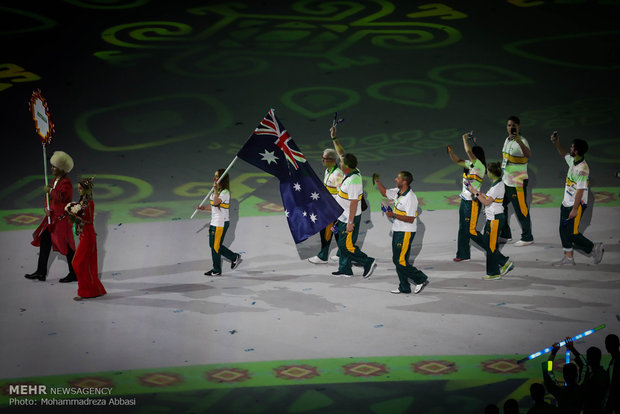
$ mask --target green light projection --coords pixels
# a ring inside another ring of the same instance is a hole
[[[393,3],[383,0],[377,0],[368,5],[356,2],[323,2],[299,1],[292,4],[291,9],[300,14],[286,15],[244,13],[245,5],[241,3],[228,3],[189,9],[190,14],[209,17],[208,24],[203,28],[194,28],[184,23],[168,21],[136,22],[110,27],[103,32],[102,39],[108,43],[122,48],[135,49],[182,49],[177,55],[166,60],[164,66],[173,73],[191,77],[218,77],[245,76],[266,70],[271,64],[269,58],[278,57],[301,58],[316,62],[319,69],[336,70],[378,63],[379,59],[372,56],[351,56],[350,49],[361,42],[380,48],[398,51],[445,47],[461,40],[460,31],[446,25],[409,20],[401,21],[383,21],[395,11]],[[441,4],[420,5],[422,11],[410,13],[409,18],[441,17],[447,19],[459,19],[467,16]],[[122,58],[117,51],[99,51],[94,54],[100,58],[117,62]],[[205,41],[217,35],[221,36],[206,46]],[[366,9],[372,7],[380,10],[366,14]],[[214,23],[214,16],[220,19]]]
[[[618,54],[613,52],[620,41],[620,30],[578,33],[528,39],[521,40],[504,45],[504,49],[508,52],[523,58],[530,59],[553,65],[582,69],[597,70],[620,70],[620,64],[618,60]],[[552,56],[556,51],[561,54],[556,57]],[[610,47],[600,47],[600,44],[606,44]]]
[[[326,116],[345,109],[357,104],[360,100],[360,94],[354,90],[343,88],[320,86],[299,88],[288,91],[281,97],[281,102],[290,109],[310,118],[318,118]]]
[[[105,10],[120,9],[125,9],[139,7],[148,3],[151,0],[64,0],[64,1],[78,7],[93,9],[101,9]]]
[[[390,80],[376,83],[368,87],[365,92],[376,99],[411,106],[415,106],[436,109],[442,109],[447,105],[449,98],[449,94],[448,90],[445,86],[431,82],[422,80]]]
[[[431,69],[428,73],[428,77],[435,81],[451,85],[462,86],[486,86],[509,85],[519,85],[532,84],[535,82],[530,78],[508,69],[497,66],[478,64],[450,64]]]
[[[139,178],[112,174],[100,174],[95,172],[91,174],[82,174],[81,177],[89,177],[96,176],[96,199],[103,202],[110,201],[125,203],[135,203],[146,199],[153,194],[153,188],[151,184]],[[32,205],[32,201],[40,200],[42,209],[44,197],[43,187],[40,183],[44,181],[44,175],[29,175],[17,180],[10,186],[0,192],[0,199],[10,196],[15,199],[15,204],[20,208],[27,208]]]
[[[11,22],[23,20],[24,17],[30,20],[34,20],[35,24],[29,27],[27,26],[16,29],[0,29],[0,36],[4,36],[31,32],[45,30],[49,29],[57,25],[56,21],[47,17],[23,10],[0,6],[0,16],[2,16],[3,23],[0,27],[12,26],[7,22]]]
[[[31,82],[36,81],[41,79],[41,77],[33,73],[25,71],[25,69],[15,64],[7,63],[3,64],[0,64],[0,80],[7,80],[7,82],[0,82],[0,91],[7,89],[14,85],[11,83]]]
[[[185,141],[217,132],[230,125],[232,121],[232,116],[224,104],[215,98],[202,94],[186,93],[180,94],[166,95],[121,103],[108,107],[92,109],[82,114],[76,119],[75,128],[80,138],[91,148],[100,151],[128,151],[148,148]],[[111,137],[102,133],[98,135],[91,125],[96,119],[101,125],[106,125],[106,119],[112,120],[117,118],[121,120],[119,124],[124,125],[124,131],[117,132],[121,137]],[[183,112],[178,112],[174,107],[183,107],[189,104],[200,110],[201,122],[189,122],[189,115]],[[164,138],[146,141],[150,137],[163,135]],[[108,143],[111,138],[115,139],[120,143]],[[174,102],[179,100],[180,104]]]

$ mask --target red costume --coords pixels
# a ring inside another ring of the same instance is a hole
[[[72,225],[68,218],[64,209],[66,205],[72,201],[73,189],[71,180],[66,175],[61,178],[56,178],[49,193],[49,201],[51,206],[50,217],[51,224],[48,224],[48,217],[45,217],[33,234],[33,241],[30,243],[35,246],[40,246],[41,242],[41,237],[46,229],[50,232],[53,250],[57,251],[66,256],[70,251],[75,251],[75,242],[72,230]],[[47,200],[44,205],[47,207]]]
[[[78,296],[84,298],[101,296],[107,292],[98,277],[97,243],[94,225],[94,202],[89,200],[84,210],[83,214],[78,215],[82,222],[81,229],[79,236],[79,244],[74,256],[72,264],[78,280]]]

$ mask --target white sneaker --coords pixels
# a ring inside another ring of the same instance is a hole
[[[309,262],[315,264],[327,264],[328,262],[321,259],[317,256],[315,256],[313,257],[308,258],[308,259]]]
[[[575,266],[574,258],[569,258],[568,256],[564,255],[563,255],[562,259],[554,262],[551,264],[554,266],[565,266],[563,265]]]
[[[520,240],[516,242],[515,241],[514,246],[519,247],[527,246],[532,244],[535,242],[533,241],[526,241]]]
[[[334,262],[338,262],[339,260],[339,256],[335,255],[334,255],[329,258],[330,260],[330,261]]]
[[[400,292],[397,288],[396,290],[391,290],[390,293],[395,294],[400,294],[404,292]]]
[[[594,264],[597,264],[601,262],[604,252],[603,244],[600,242],[594,244],[594,247],[591,254],[593,259]]]
[[[417,285],[416,286],[413,293],[416,294],[418,294],[430,283],[429,280],[427,280],[421,284]]]

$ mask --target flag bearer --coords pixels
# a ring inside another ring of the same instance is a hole
[[[221,276],[222,272],[221,265],[221,257],[222,255],[231,261],[231,269],[236,269],[242,261],[241,254],[233,252],[223,245],[223,241],[229,226],[229,208],[231,196],[229,188],[229,174],[225,175],[219,183],[217,182],[226,170],[220,169],[214,173],[214,190],[210,198],[210,205],[206,206],[197,206],[201,210],[211,211],[211,219],[209,231],[209,244],[211,249],[213,265],[212,269],[204,273],[206,276]]]

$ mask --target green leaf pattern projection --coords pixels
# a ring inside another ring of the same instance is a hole
[[[23,33],[42,31],[55,27],[57,23],[52,19],[34,13],[19,9],[1,6],[0,7],[0,15],[2,19],[2,23],[0,26],[0,36],[6,36]],[[14,22],[22,22],[20,21],[25,20],[22,27],[13,27]]]
[[[609,31],[567,34],[518,41],[507,44],[503,47],[506,51],[523,58],[530,59],[552,65],[573,68],[593,70],[620,70],[620,62],[618,58],[617,46],[620,41],[620,30]],[[605,45],[606,47],[592,48],[593,44]]]
[[[480,64],[454,64],[434,68],[428,72],[428,77],[434,81],[450,85],[461,86],[486,86],[509,85],[523,85],[535,83],[533,80],[523,75],[502,67]]]
[[[310,118],[318,118],[327,116],[335,112],[344,110],[356,104],[360,101],[360,97],[359,93],[351,89],[331,87],[311,87],[295,89],[287,92],[281,98],[282,103],[290,109]]]
[[[131,49],[158,49],[175,48],[187,50],[172,58],[165,64],[166,68],[177,74],[196,77],[245,76],[266,70],[269,66],[269,58],[284,57],[308,59],[324,70],[337,70],[379,63],[373,56],[350,56],[348,51],[361,42],[377,47],[396,51],[446,47],[462,39],[459,31],[444,24],[410,21],[383,21],[394,12],[394,4],[384,0],[377,0],[368,4],[353,2],[321,2],[301,1],[293,3],[290,7],[299,15],[283,15],[243,13],[245,6],[240,3],[231,3],[188,9],[189,14],[211,18],[207,27],[192,27],[184,23],[169,21],[136,22],[110,27],[102,33],[103,40],[114,46]],[[427,5],[424,12],[414,13],[408,17],[421,18],[441,16],[449,18],[462,18],[466,16],[442,5]],[[106,59],[111,56],[96,52],[98,57]],[[367,9],[380,9],[370,15]],[[219,19],[214,24],[210,21],[215,18]]]
[[[435,114],[447,122],[428,126],[416,119],[416,127],[389,127],[389,116],[374,119],[372,128],[348,133],[349,122],[342,128],[344,148],[353,148],[362,162],[379,162],[395,159],[406,164],[419,154],[429,159],[460,139],[461,132],[449,118],[463,106],[463,96],[498,90],[530,94],[544,88],[544,74],[558,68],[607,74],[619,68],[617,53],[605,53],[617,46],[620,30],[598,30],[532,37],[517,32],[511,41],[499,40],[494,45],[502,59],[488,61],[455,53],[472,40],[463,35],[476,17],[465,4],[398,2],[383,0],[356,1],[300,0],[264,9],[249,1],[170,4],[170,8],[154,7],[154,0],[63,0],[58,7],[70,10],[84,10],[99,17],[86,53],[115,74],[152,69],[163,81],[146,93],[120,94],[102,101],[92,98],[72,116],[76,136],[95,154],[118,156],[133,153],[146,160],[155,150],[170,151],[185,145],[233,157],[255,121],[238,109],[246,105],[241,95],[238,103],[228,99],[229,90],[219,84],[239,83],[248,86],[249,106],[264,101],[282,105],[282,112],[311,122],[329,120],[334,112],[357,114],[383,107],[401,117]],[[570,97],[548,104],[531,104],[514,109],[519,112],[524,128],[549,131],[610,126],[620,115],[620,102],[616,97],[597,96],[587,99]],[[119,183],[101,183],[98,196],[103,201],[137,202],[152,199],[156,187],[166,200],[188,200],[203,190],[202,177],[191,177],[161,189],[133,171],[127,174],[141,190],[135,193]],[[17,2],[5,2],[0,8],[0,36],[7,45],[30,33],[55,35],[57,23],[44,8],[28,11]],[[0,95],[7,96],[22,88],[38,87],[48,81],[45,66],[14,59],[0,63]],[[586,138],[590,140],[589,160],[612,166],[620,151],[612,134],[598,134]],[[440,164],[415,171],[417,182],[447,187],[453,185],[458,174],[443,157]],[[9,203],[20,208],[32,207],[40,194],[28,172],[4,188],[0,200],[6,202],[15,196],[13,185],[19,182],[25,192]],[[500,2],[512,12],[538,9],[543,5],[563,10],[586,2],[507,0]],[[409,73],[389,70],[393,59],[408,55],[416,63],[419,55],[428,59]],[[236,183],[238,191],[248,198],[267,178],[257,177]],[[299,145],[309,159],[319,160],[321,151],[332,144],[328,141]],[[290,64],[310,71],[301,82],[286,82]],[[264,95],[264,79],[278,72],[283,79],[269,84],[269,93]],[[544,68],[537,72],[524,65],[509,64],[513,58]],[[70,84],[71,71],[49,82]],[[303,125],[287,124],[295,136],[303,136]],[[492,121],[501,135],[504,120],[494,117]],[[529,168],[536,173],[539,159],[533,158]],[[599,0],[597,4],[613,6],[619,2]],[[138,77],[131,80],[138,88]]]
[[[414,80],[391,80],[374,84],[367,88],[367,93],[376,99],[392,102],[404,105],[415,106],[437,109],[441,109],[445,107],[448,101],[449,95],[447,88],[442,85],[426,81]]]
[[[0,64],[0,91],[7,89],[14,85],[11,83],[33,82],[41,79],[41,77],[33,73],[25,71],[25,69],[19,66],[14,64],[7,63],[5,64]]]
[[[130,102],[120,103],[111,107],[97,108],[84,113],[76,120],[76,128],[82,140],[90,147],[99,151],[131,151],[180,142],[206,135],[220,130],[225,126],[231,123],[231,115],[224,105],[216,99],[204,94],[177,94],[148,98]],[[118,144],[113,144],[102,141],[104,134],[97,134],[91,125],[95,119],[102,118],[98,123],[104,126],[112,119],[115,112],[122,120],[125,134],[120,137]],[[194,107],[202,109],[201,116],[210,115],[210,118],[198,124],[188,122],[187,114],[178,112],[173,109],[177,100],[186,102],[190,100],[195,101]],[[149,137],[165,134],[164,139],[145,141]],[[185,125],[195,125],[192,129],[184,130]],[[142,116],[136,116],[136,112],[140,112]]]
[[[92,9],[112,10],[117,9],[127,9],[139,7],[144,5],[150,2],[150,0],[63,0],[77,7]]]

